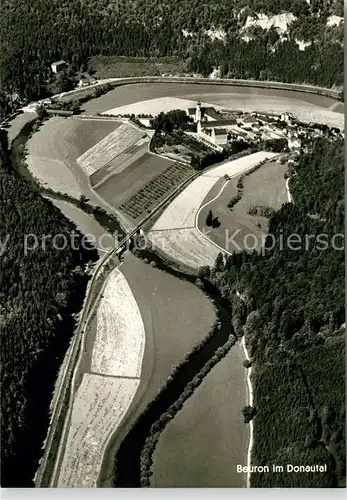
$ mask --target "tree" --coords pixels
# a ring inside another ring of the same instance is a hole
[[[212,226],[213,216],[212,212],[210,209],[206,218],[206,222],[205,220],[207,226]]]
[[[245,423],[249,423],[254,417],[256,414],[256,409],[253,407],[249,405],[247,406],[245,406],[242,411],[244,417],[244,421]]]
[[[217,256],[213,270],[214,274],[215,273],[219,271],[222,271],[224,267],[224,258],[222,253],[220,251],[219,254]]]
[[[79,201],[80,203],[80,205],[85,205],[89,200],[83,193],[80,197]]]
[[[48,117],[48,113],[45,107],[41,105],[37,106],[35,111],[36,111],[37,116],[40,121],[42,121],[46,118]]]
[[[247,369],[251,367],[252,366],[252,362],[248,359],[245,359],[243,362],[243,366]]]

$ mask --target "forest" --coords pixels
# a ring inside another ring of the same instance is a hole
[[[17,92],[21,98],[32,100],[47,94],[53,79],[50,67],[52,62],[62,59],[68,61],[70,73],[88,70],[88,61],[92,56],[175,57],[185,62],[189,70],[206,76],[210,74],[213,68],[220,67],[222,77],[246,78],[316,84],[328,87],[343,84],[343,26],[327,26],[327,20],[330,15],[343,15],[343,0],[311,0],[309,6],[306,0],[238,0],[179,0],[172,4],[171,0],[51,0],[47,2],[43,0],[5,0],[1,5],[0,28],[0,108],[11,107],[12,103],[7,101],[10,93]],[[272,15],[287,12],[294,14],[297,18],[289,27],[288,36],[282,39],[276,29],[263,30],[258,27],[247,27],[248,41],[243,40],[244,28],[248,17],[261,13]],[[299,50],[295,39],[313,43],[303,51]],[[211,35],[209,30],[220,30],[222,38]]]
[[[3,487],[32,487],[49,421],[49,407],[57,375],[75,327],[75,315],[81,308],[89,275],[87,265],[97,259],[97,251],[82,244],[82,236],[71,222],[64,218],[60,211],[31,188],[27,183],[12,167],[6,132],[1,129],[0,134],[0,321],[1,347],[1,437],[2,441],[1,470]],[[25,251],[25,236],[32,235],[40,240],[45,235],[60,235],[56,246],[61,248],[65,237],[69,242],[71,232],[75,232],[74,245],[67,245],[65,249],[56,249],[52,239],[46,240],[46,248],[41,244],[34,250]]]
[[[344,236],[344,145],[341,139],[332,142],[325,138],[317,139],[310,153],[302,155],[295,169],[297,174],[289,182],[295,203],[285,203],[281,209],[271,216],[265,250],[261,254],[244,252],[223,258],[221,253],[209,277],[232,305],[232,322],[236,335],[245,337],[253,368],[252,377],[256,415],[254,419],[255,440],[252,455],[252,463],[259,466],[274,463],[279,465],[327,463],[327,474],[291,474],[287,473],[253,474],[251,487],[335,487],[345,485],[345,357]]]

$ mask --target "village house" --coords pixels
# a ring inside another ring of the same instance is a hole
[[[52,72],[56,74],[61,72],[67,69],[67,65],[66,61],[62,60],[56,62],[53,62],[51,65]]]

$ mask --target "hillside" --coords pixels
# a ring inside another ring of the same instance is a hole
[[[343,183],[344,149],[343,141],[338,140],[331,144],[324,139],[318,139],[312,152],[302,156],[296,169],[297,175],[290,181],[295,204],[285,204],[270,220],[270,233],[276,237],[276,245],[262,256],[243,253],[229,257],[225,263],[219,258],[211,277],[232,304],[233,325],[238,335],[244,334],[253,365],[252,377],[256,412],[254,423],[255,442],[252,452],[252,463],[258,465],[279,464],[327,464],[328,472],[324,474],[253,474],[252,487],[327,487],[342,486],[345,482],[345,349],[344,266],[343,236],[344,232],[344,196]],[[290,235],[297,235],[288,243]]]
[[[98,55],[108,56],[151,57],[175,56],[186,65],[188,71],[197,72],[206,76],[219,67],[220,76],[243,78],[268,79],[292,82],[317,84],[325,87],[341,86],[343,81],[343,0],[294,0],[238,0],[179,0],[173,4],[170,0],[52,0],[48,3],[44,0],[4,0],[1,7],[0,28],[0,107],[4,109],[8,105],[7,92],[18,92],[20,96],[32,99],[45,94],[50,77],[50,64],[54,61],[63,59],[69,62],[73,72],[86,69],[88,58]]]
[[[85,271],[87,262],[96,259],[97,252],[81,246],[81,235],[70,221],[64,218],[60,211],[30,188],[26,181],[13,170],[9,157],[6,134],[0,130],[0,323],[1,345],[1,436],[2,443],[1,464],[2,487],[31,487],[41,453],[41,449],[48,426],[49,408],[55,381],[75,326],[74,314],[80,310],[89,276]],[[69,245],[72,230],[76,230],[74,245]],[[49,235],[58,235],[55,246]],[[32,245],[36,239],[38,244],[36,250]],[[62,249],[64,240],[69,243]],[[44,243],[43,236],[48,236]]]

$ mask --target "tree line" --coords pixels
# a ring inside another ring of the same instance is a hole
[[[1,462],[2,484],[7,487],[30,487],[42,452],[41,448],[47,432],[49,420],[49,406],[58,372],[75,327],[75,315],[81,308],[89,275],[86,271],[87,264],[98,259],[96,250],[82,247],[82,236],[73,224],[64,217],[58,209],[32,189],[29,185],[12,167],[6,131],[0,130],[0,238],[1,246],[0,268],[1,389],[1,425],[2,445]],[[74,240],[76,251],[71,244],[62,250],[55,248],[50,237],[46,242],[46,248],[40,244],[32,251],[25,251],[25,235],[35,235],[39,243],[44,235],[60,235],[59,247],[66,237],[69,242],[73,230],[77,234]]]
[[[343,84],[343,27],[327,27],[327,19],[329,15],[343,12],[343,2],[312,0],[309,5],[304,1],[245,0],[241,2],[222,0],[217,2],[181,0],[174,5],[168,0],[121,0],[114,4],[107,4],[102,0],[75,1],[61,0],[34,0],[28,3],[23,0],[10,0],[3,4],[0,21],[0,106],[11,107],[11,103],[6,96],[8,92],[18,92],[21,97],[33,100],[46,95],[54,82],[50,67],[52,62],[63,59],[69,63],[71,72],[86,71],[91,56],[163,57],[172,56],[186,62],[189,70],[197,72],[205,76],[210,74],[213,68],[220,66],[221,76],[275,80],[330,86]],[[270,15],[286,12],[293,12],[298,18],[290,27],[288,39],[281,41],[276,29],[264,30],[254,28],[251,34],[254,39],[247,42],[243,40],[241,31],[248,16],[261,12]],[[208,33],[210,29],[221,29],[225,34],[224,40],[212,39]],[[301,52],[295,39],[314,42]],[[69,88],[71,80],[59,76],[59,87]]]
[[[244,335],[253,367],[252,378],[255,411],[254,424],[255,441],[252,453],[252,462],[256,465],[296,463],[327,463],[328,473],[289,474],[277,473],[252,475],[252,487],[333,487],[345,484],[345,401],[344,324],[345,318],[344,285],[344,192],[343,188],[344,146],[342,139],[319,138],[315,140],[312,149],[300,158],[296,167],[297,175],[290,181],[295,203],[287,203],[270,218],[269,235],[262,253],[235,253],[225,258],[220,254],[211,270],[207,268],[201,269],[201,273],[219,287],[221,294],[231,302],[233,327],[237,336]],[[296,245],[287,244],[291,235],[296,235]],[[327,244],[318,244],[323,235]]]

